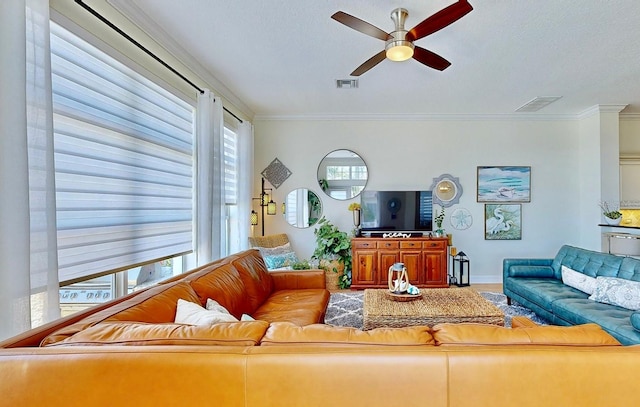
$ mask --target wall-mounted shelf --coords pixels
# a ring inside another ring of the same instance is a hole
[[[598,226],[615,228],[622,229],[629,229],[640,230],[640,226],[634,226],[616,225],[602,224],[598,224]]]

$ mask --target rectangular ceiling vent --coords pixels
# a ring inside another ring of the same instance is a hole
[[[538,111],[544,107],[556,101],[562,97],[560,96],[548,96],[546,97],[537,97],[530,101],[525,104],[517,109],[516,108],[516,112],[534,112]]]
[[[351,89],[358,88],[358,80],[356,79],[337,79],[336,81],[336,85],[338,89]]]

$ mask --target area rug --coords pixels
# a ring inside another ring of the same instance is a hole
[[[330,300],[325,319],[325,323],[330,325],[352,327],[362,329],[363,325],[363,291],[355,291],[353,292],[339,292],[331,294]],[[479,292],[483,297],[493,303],[505,313],[505,326],[510,327],[512,316],[524,316],[528,317],[533,321],[539,324],[546,325],[550,323],[538,316],[531,310],[513,301],[511,305],[507,305],[506,297],[503,293],[489,292]]]

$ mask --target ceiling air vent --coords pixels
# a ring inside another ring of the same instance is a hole
[[[340,79],[336,80],[336,85],[338,89],[345,89],[358,88],[358,80],[356,79]]]
[[[560,96],[549,96],[547,97],[537,97],[530,101],[525,104],[517,109],[516,108],[516,112],[535,112],[552,103],[556,101],[562,97]]]

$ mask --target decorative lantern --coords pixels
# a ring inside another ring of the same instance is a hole
[[[464,252],[460,250],[453,258],[453,272],[452,283],[460,287],[465,286],[469,286],[470,261],[469,260]]]
[[[406,268],[404,263],[395,263],[389,267],[388,274],[388,283],[389,289],[392,293],[397,294],[404,294],[407,290],[409,286],[409,280]]]

